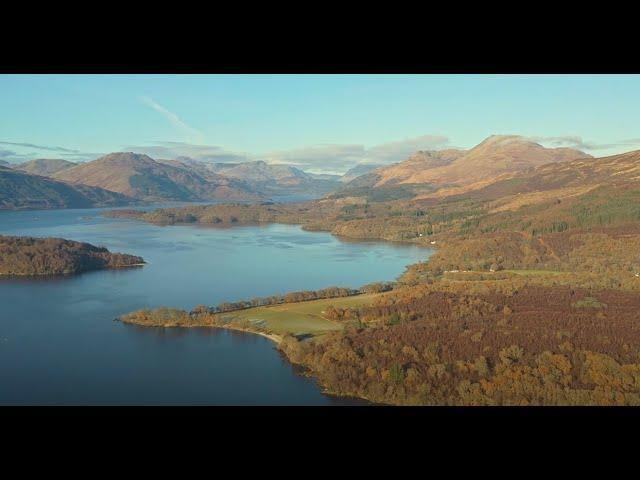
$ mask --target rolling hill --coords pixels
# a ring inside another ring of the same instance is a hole
[[[21,171],[0,166],[0,209],[38,209],[61,208],[84,208],[128,205],[134,202],[133,199],[122,194],[95,187],[83,185],[75,185],[45,177],[26,173]]]

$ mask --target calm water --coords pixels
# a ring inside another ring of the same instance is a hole
[[[105,246],[111,250],[143,256],[149,264],[142,268],[91,272],[76,276],[33,279],[0,279],[0,404],[87,404],[110,405],[124,404],[289,405],[320,405],[353,404],[353,400],[337,399],[323,395],[313,380],[299,375],[266,337],[214,329],[169,329],[129,326],[113,321],[116,316],[135,309],[165,305],[183,308],[305,289],[315,289],[334,285],[355,287],[373,281],[395,279],[409,263],[426,259],[429,251],[417,247],[374,242],[345,242],[327,233],[305,232],[298,226],[277,225],[223,229],[192,227],[159,227],[129,220],[103,218],[97,209],[8,212],[0,212],[0,234],[61,237]]]

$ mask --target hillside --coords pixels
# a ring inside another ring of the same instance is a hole
[[[56,173],[63,170],[76,166],[76,163],[60,159],[36,159],[16,165],[13,168],[33,174],[44,176],[51,176]]]
[[[56,238],[44,238],[0,236],[0,275],[47,275],[68,274],[100,269],[129,267],[143,264],[144,260],[140,257],[131,255],[110,252],[105,248],[95,246],[91,244]]]
[[[33,209],[109,207],[128,205],[134,202],[133,199],[124,195],[99,188],[82,185],[76,185],[40,176],[29,174],[18,170],[0,167],[0,209]]]
[[[110,154],[95,160],[56,173],[54,177],[64,181],[100,187],[111,191],[118,192],[139,199],[151,201],[198,201],[216,199],[256,199],[255,195],[245,189],[237,182],[212,174],[205,177],[186,167],[156,161],[146,155],[122,152]]]

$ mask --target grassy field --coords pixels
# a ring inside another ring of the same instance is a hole
[[[547,270],[503,270],[503,272],[510,273],[514,273],[520,275],[532,276],[535,275],[560,275],[568,273],[566,272]]]
[[[343,329],[342,325],[336,322],[325,319],[322,314],[325,308],[331,305],[342,308],[369,305],[378,294],[372,294],[326,299],[253,308],[230,313],[223,316],[237,320],[248,320],[254,324],[261,326],[276,334],[290,333],[296,335],[320,335],[329,331]]]

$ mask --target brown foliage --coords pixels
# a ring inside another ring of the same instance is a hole
[[[130,266],[145,263],[141,257],[131,255],[109,252],[106,248],[94,246],[90,244],[55,238],[41,238],[0,236],[0,274],[9,275],[45,275],[77,273],[90,270]]]
[[[595,292],[564,288],[527,287],[511,295],[495,293],[468,295],[434,291],[428,292],[396,290],[377,305],[359,309],[358,314],[365,327],[328,335],[322,342],[305,342],[296,347],[295,361],[307,365],[328,389],[336,393],[361,396],[378,402],[400,404],[502,405],[613,404],[640,404],[640,326],[637,322],[640,298],[634,294],[611,290]],[[571,303],[594,296],[606,307],[576,308]],[[400,318],[398,323],[381,322],[394,315]],[[291,348],[283,345],[285,353]]]

